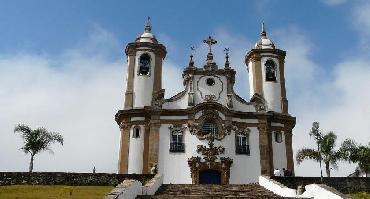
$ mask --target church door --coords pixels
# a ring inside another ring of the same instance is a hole
[[[199,176],[199,184],[221,184],[221,173],[219,171],[213,170],[202,170],[204,171],[200,171]]]

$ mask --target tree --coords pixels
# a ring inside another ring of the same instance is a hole
[[[33,172],[33,168],[34,156],[42,151],[47,150],[53,153],[53,152],[50,148],[50,144],[57,142],[63,145],[63,136],[55,132],[50,132],[44,128],[42,127],[36,129],[32,129],[28,126],[23,124],[18,124],[14,129],[14,133],[20,133],[22,137],[24,142],[24,146],[21,149],[27,154],[28,152],[31,156],[31,157],[29,165],[29,172]]]
[[[338,169],[337,162],[342,159],[341,152],[335,150],[337,136],[331,131],[323,135],[319,128],[319,122],[314,122],[311,130],[309,136],[314,138],[318,147],[317,151],[314,149],[304,148],[299,150],[296,155],[296,160],[299,165],[304,159],[310,159],[315,161],[320,162],[320,170],[321,168],[321,160],[325,164],[325,168],[327,176],[330,177],[330,164],[334,169]],[[321,176],[322,178],[322,171]]]
[[[367,177],[370,172],[370,143],[366,146],[357,144],[356,142],[350,139],[346,139],[342,144],[340,149],[342,156],[343,159],[349,162],[354,163],[358,163],[360,170],[364,172],[366,176]]]

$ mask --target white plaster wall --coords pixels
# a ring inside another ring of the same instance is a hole
[[[294,189],[289,188],[273,180],[268,177],[264,176],[260,176],[259,179],[259,185],[260,185],[278,195],[285,197],[293,197],[291,198],[297,197],[296,192],[296,190]]]
[[[280,76],[279,63],[277,58],[269,57],[263,57],[261,58],[262,72],[262,76],[264,97],[267,103],[267,110],[270,111],[281,112],[281,95]],[[276,66],[276,82],[264,81],[266,80],[266,76],[265,72],[266,72],[264,64],[268,59],[272,59],[275,62]]]
[[[130,139],[129,148],[128,167],[128,172],[129,174],[133,173],[140,174],[142,173],[143,163],[143,157],[144,141],[144,137],[145,127],[142,125],[140,125],[140,137],[138,138],[132,138],[134,125],[130,130]]]
[[[282,134],[282,141],[281,143],[277,143],[275,139],[275,134],[276,133],[272,132],[272,140],[273,158],[273,168],[275,169],[279,169],[281,173],[282,174],[283,174],[282,170],[283,168],[287,169],[286,149],[285,144],[285,135],[283,131]]]
[[[184,109],[188,108],[188,98],[189,88],[185,88],[186,92],[185,95],[184,95],[179,99],[175,101],[171,102],[165,102],[162,106],[163,109]]]
[[[235,96],[233,96],[232,99],[233,103],[233,107],[232,109],[237,111],[248,112],[255,112],[255,107],[251,104],[249,105],[241,102],[237,100]]]
[[[309,184],[311,185],[306,185],[305,188],[306,191],[301,195],[301,197],[319,199],[341,199],[345,198],[336,193],[330,191],[319,185],[315,184]]]
[[[116,194],[118,195],[117,199],[135,199],[137,196],[142,194],[142,183],[136,180],[126,180],[121,184],[117,185],[116,189],[120,189],[120,193]]]
[[[163,176],[160,174],[156,174],[153,178],[142,187],[142,195],[154,195],[155,193],[163,183]]]
[[[227,136],[220,142],[214,142],[220,144],[225,147],[225,153],[221,156],[228,157],[234,160],[230,170],[230,184],[242,184],[249,183],[258,182],[258,178],[261,174],[260,163],[259,140],[259,134],[257,128],[253,127],[251,130],[249,137],[250,155],[239,154],[235,154],[235,133],[230,133],[232,134]]]
[[[253,83],[254,77],[252,71],[252,65],[253,67],[251,60],[248,64],[249,80],[250,90],[249,88],[250,92],[250,98],[252,98],[255,93],[254,86],[253,88]]]
[[[151,52],[143,50],[144,51],[137,51],[136,54],[134,77],[134,94],[133,107],[136,108],[141,108],[145,106],[150,106],[151,104],[153,88],[154,79],[155,63],[155,56],[153,52]],[[151,57],[151,61],[150,76],[144,75],[138,75],[139,63],[140,56],[144,53],[148,53]]]
[[[205,95],[215,95],[217,99],[216,98],[216,102],[217,102],[225,106],[226,106],[227,81],[225,76],[211,76],[195,75],[193,84],[194,86],[194,93],[195,105],[201,103],[205,102],[204,97],[205,99]],[[212,78],[215,80],[215,84],[213,86],[209,86],[205,83],[207,78]],[[201,94],[200,92],[202,92],[202,96]]]
[[[131,121],[141,121],[145,120],[145,117],[131,117]]]
[[[201,155],[196,152],[197,145],[208,145],[206,140],[199,140],[195,135],[191,135],[187,129],[184,135],[185,149],[185,153],[169,153],[170,135],[169,124],[165,124],[160,127],[159,157],[158,164],[158,168],[160,173],[164,174],[163,179],[164,184],[172,183],[181,184],[188,184],[192,183],[190,172],[190,169],[187,162],[188,158]],[[233,161],[230,173],[230,184],[241,184],[245,183],[258,182],[258,177],[260,173],[259,138],[258,132],[257,128],[251,128],[250,141],[250,148],[251,152],[250,156],[246,155],[235,155],[235,134],[232,133],[224,138],[221,142],[215,141],[215,146],[221,145],[225,147],[225,153],[219,157],[230,157]]]

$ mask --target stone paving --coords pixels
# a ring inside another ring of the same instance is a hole
[[[261,198],[267,199],[284,198],[279,196],[257,184],[233,185],[203,185],[181,184],[163,184],[154,196],[138,196],[137,199],[167,199],[171,198],[178,199],[188,199],[192,198],[196,199],[205,198],[211,199],[228,198],[246,198],[250,199]]]

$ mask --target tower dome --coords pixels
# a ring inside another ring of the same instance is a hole
[[[139,36],[136,38],[135,42],[146,42],[153,43],[157,44],[158,43],[157,39],[156,39],[154,34],[151,33],[151,30],[150,17],[148,17],[147,20],[145,27],[145,29],[143,33]]]
[[[255,47],[255,49],[275,49],[275,45],[274,44],[267,36],[267,34],[265,28],[264,23],[262,23],[262,30],[260,34],[261,35],[260,39],[256,42]]]

